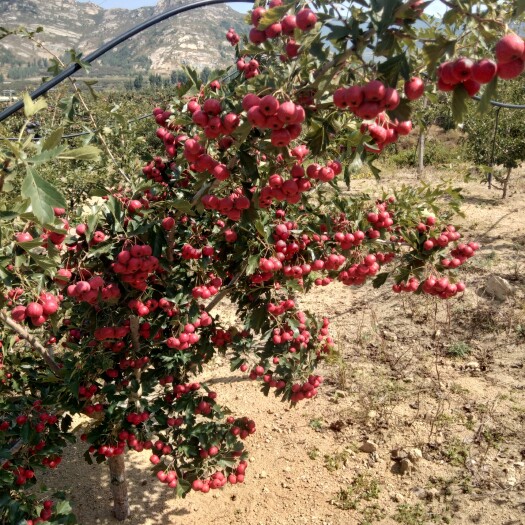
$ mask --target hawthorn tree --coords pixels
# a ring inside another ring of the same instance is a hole
[[[194,378],[218,351],[228,356],[232,367],[261,382],[262,390],[293,404],[315,397],[323,381],[314,367],[332,349],[328,318],[319,319],[298,307],[296,295],[337,281],[347,286],[382,285],[390,279],[394,293],[428,294],[445,301],[465,291],[456,270],[475,254],[479,244],[466,241],[450,222],[459,198],[455,190],[405,187],[379,198],[341,194],[341,183],[349,180],[351,163],[360,158],[377,174],[373,161],[386,145],[411,132],[411,102],[438,89],[451,92],[455,119],[462,120],[466,99],[486,83],[484,99],[494,94],[496,75],[506,79],[523,71],[523,41],[510,32],[505,22],[523,15],[523,5],[509,1],[481,8],[474,2],[445,2],[450,8],[439,27],[423,13],[429,2],[392,0],[339,4],[271,1],[268,6],[257,3],[247,18],[252,27],[247,39],[230,30],[225,37],[235,48],[237,65],[204,85],[195,72],[187,68],[188,82],[176,89],[171,106],[153,110],[160,155],[147,159],[141,173],[124,174],[118,187],[97,187],[81,205],[68,209],[64,196],[38,173],[39,165],[56,158],[94,161],[98,153],[93,145],[71,150],[62,140],[63,129],[47,132],[41,141],[2,142],[0,187],[8,196],[1,211],[2,243],[0,256],[2,345],[0,415],[0,514],[2,523],[75,523],[75,518],[63,494],[39,495],[36,484],[42,468],[59,468],[63,448],[75,438],[70,430],[75,413],[89,417],[89,429],[79,438],[85,442],[85,460],[109,463],[116,518],[123,519],[129,514],[123,454],[150,449],[153,473],[173,493],[183,497],[191,490],[206,492],[243,481],[247,465],[244,442],[255,430],[255,422],[220,405],[217,393]],[[240,324],[227,327],[214,314],[214,308],[226,295],[236,308]],[[45,102],[24,100],[27,119],[45,110]],[[456,48],[469,53],[469,57],[455,57]],[[497,62],[491,60],[494,44]]]
[[[524,109],[516,109],[496,108],[488,115],[474,111],[470,111],[465,123],[465,128],[469,155],[476,165],[481,166],[484,173],[490,174],[496,170],[494,174],[497,182],[501,184],[502,198],[506,198],[512,170],[518,167],[525,159],[525,114]],[[499,98],[501,102],[517,105],[522,105],[525,100],[525,86],[524,77],[520,76],[519,81],[503,84],[499,90]],[[502,166],[505,170],[504,174],[498,173],[496,166]]]

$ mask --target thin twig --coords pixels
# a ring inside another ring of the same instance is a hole
[[[18,334],[22,338],[28,342],[31,346],[44,360],[52,372],[56,375],[60,375],[60,368],[51,355],[50,349],[45,348],[43,344],[35,337],[30,333],[21,325],[14,321],[5,310],[0,310],[0,321]]]
[[[228,286],[219,291],[218,293],[208,305],[205,310],[209,313],[213,308],[219,304],[226,295],[227,295],[244,273],[244,269],[236,274],[234,276]]]

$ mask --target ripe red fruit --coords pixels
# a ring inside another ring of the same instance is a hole
[[[252,28],[249,33],[249,39],[252,43],[257,45],[262,43],[266,41],[267,37],[264,31],[261,31],[255,28]]]
[[[498,67],[496,63],[489,59],[483,59],[476,62],[472,69],[472,79],[480,84],[484,84],[488,83],[493,79],[497,72]]]
[[[364,96],[362,88],[359,86],[353,86],[345,89],[345,100],[347,105],[351,108],[355,108],[361,105],[362,101],[363,103]]]
[[[224,232],[226,242],[232,243],[236,241],[237,239],[237,233],[234,231],[230,229]]]
[[[251,22],[253,26],[258,26],[259,23],[262,18],[266,12],[266,10],[262,7],[258,7],[252,11],[251,16]]]
[[[373,102],[380,102],[384,98],[386,91],[386,87],[380,80],[375,80],[368,83],[362,87],[363,94],[366,101]]]
[[[509,80],[515,78],[523,73],[525,69],[525,61],[520,58],[518,58],[507,63],[498,63],[498,69],[497,73],[498,77],[504,80]]]
[[[412,126],[412,121],[404,121],[397,124],[396,129],[399,135],[408,135],[412,130],[413,124]]]
[[[271,95],[266,95],[261,99],[259,104],[259,108],[263,115],[268,116],[275,115],[279,107],[279,103],[276,98]]]
[[[175,219],[172,217],[167,217],[163,219],[161,224],[163,229],[167,231],[169,231],[174,227],[175,223]]]
[[[515,34],[509,34],[505,36],[496,44],[495,49],[496,58],[499,64],[506,64],[522,57],[525,51],[525,43],[522,38]]]
[[[128,211],[133,214],[134,213],[135,213],[143,207],[143,204],[138,200],[131,200],[128,204]]]
[[[203,112],[213,115],[218,115],[221,111],[221,104],[219,100],[215,99],[208,99],[204,101],[202,108]]]
[[[472,79],[468,79],[467,81],[463,82],[463,85],[470,97],[471,96],[472,97],[478,93],[480,89],[480,84]]]
[[[297,27],[303,31],[308,31],[312,29],[315,25],[317,21],[317,17],[315,13],[308,8],[304,8],[299,11],[296,16],[296,21]]]
[[[452,73],[453,77],[456,82],[463,82],[471,78],[472,74],[473,65],[474,65],[473,61],[467,58],[458,58],[453,64],[452,69]]]
[[[77,225],[75,232],[76,230],[77,235],[82,236],[86,234],[87,230],[87,225],[85,224],[78,224],[80,225]]]
[[[295,15],[286,15],[281,21],[282,32],[287,35],[293,35],[294,31],[297,26],[296,17]]]
[[[424,93],[425,87],[424,83],[422,79],[418,77],[412,77],[409,81],[405,83],[404,90],[406,97],[410,100],[416,100],[420,98]]]
[[[271,136],[271,142],[273,146],[280,147],[285,147],[291,142],[292,138],[289,131],[286,129],[281,129],[272,131]]]
[[[27,305],[26,311],[26,315],[30,317],[34,317],[37,318],[43,315],[43,306],[35,302],[32,302]]]

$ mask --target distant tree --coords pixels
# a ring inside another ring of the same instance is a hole
[[[137,90],[138,90],[142,89],[144,81],[143,76],[144,75],[140,74],[134,79],[133,84],[134,88]]]
[[[497,181],[501,183],[502,197],[506,198],[511,171],[525,161],[525,110],[504,108],[496,109],[490,114],[482,114],[477,111],[477,107],[473,106],[465,123],[465,130],[467,134],[468,153],[473,161],[478,165],[484,167],[488,174],[493,174]],[[498,88],[498,100],[511,104],[522,105],[525,101],[525,78],[522,76],[511,82],[500,82]],[[507,170],[505,174],[499,175],[493,167],[501,166]],[[493,146],[496,114],[499,112],[498,125],[495,141]]]

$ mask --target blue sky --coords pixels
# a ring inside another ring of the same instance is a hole
[[[152,5],[156,5],[156,0],[89,0],[105,8],[111,8],[118,7],[132,9],[144,6]],[[425,11],[429,14],[441,14],[445,8],[438,0],[434,0],[434,3],[429,6]],[[251,5],[254,5],[250,2],[239,4],[231,4],[231,7],[238,11],[245,12],[250,9]],[[88,0],[79,0],[83,2]]]

